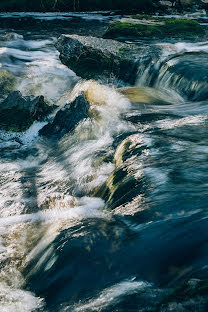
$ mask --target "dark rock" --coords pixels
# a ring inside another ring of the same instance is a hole
[[[9,131],[14,131],[19,132],[24,131],[30,127],[35,120],[40,121],[44,119],[44,117],[52,111],[52,107],[46,104],[43,96],[33,97],[35,96],[22,96],[21,92],[17,91],[13,91],[15,92],[10,93],[8,97],[0,104],[0,128]]]
[[[79,36],[75,35],[62,35],[57,42],[57,48],[60,53],[60,58],[63,64],[64,64],[74,71],[77,75],[85,79],[97,79],[105,77],[109,79],[115,77],[127,82],[133,83],[135,82],[138,65],[138,55],[143,54],[143,49],[135,45],[122,43],[112,40],[108,40],[100,38]]]
[[[75,129],[76,125],[82,120],[89,117],[89,109],[90,105],[86,99],[84,94],[79,95],[74,101],[70,103],[65,105],[64,108],[60,109],[57,113],[52,123],[50,123],[45,126],[39,131],[40,135],[49,136],[54,136],[61,137],[67,133]]]

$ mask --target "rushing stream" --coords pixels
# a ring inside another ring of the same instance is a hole
[[[59,140],[52,140],[39,136],[38,132],[47,122],[35,122],[28,130],[21,134],[0,131],[0,312],[55,311],[109,311],[154,311],[155,306],[183,279],[207,277],[208,273],[208,221],[207,217],[208,193],[208,42],[137,42],[141,45],[152,45],[153,49],[160,49],[148,64],[140,64],[135,88],[121,90],[119,83],[113,84],[82,80],[59,61],[59,54],[55,47],[55,42],[61,31],[39,31],[32,26],[25,29],[0,29],[0,70],[7,70],[15,76],[15,90],[20,90],[23,95],[42,95],[51,103],[61,107],[83,91],[87,93],[91,103],[92,117],[81,122],[76,129]],[[103,185],[108,185],[108,195],[98,189]]]

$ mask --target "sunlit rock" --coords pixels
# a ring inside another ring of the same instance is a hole
[[[139,195],[143,194],[144,190],[145,181],[145,177],[140,167],[140,163],[137,160],[145,151],[146,148],[144,143],[141,141],[137,135],[133,135],[120,142],[122,143],[118,146],[114,155],[115,170],[113,172],[106,181],[105,183],[96,189],[94,195],[99,196],[105,200],[110,208],[113,209],[121,205],[124,205],[130,202]],[[147,188],[147,184],[145,187]]]
[[[127,87],[119,90],[120,92],[132,102],[136,103],[153,104],[160,104],[158,105],[170,104],[170,97],[163,92],[160,91],[152,88],[146,87]]]

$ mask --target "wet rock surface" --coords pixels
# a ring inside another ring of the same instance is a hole
[[[23,96],[20,91],[15,91],[11,93],[4,101],[0,103],[0,128],[4,130],[20,132],[25,130],[29,128],[35,120],[40,121],[44,119],[52,110],[52,106],[49,106],[45,101],[43,96],[33,97],[35,96]]]
[[[40,135],[47,136],[54,136],[61,137],[67,133],[74,130],[77,124],[84,119],[89,117],[89,104],[85,97],[84,93],[79,96],[71,103],[65,105],[64,108],[60,109],[57,113],[53,121],[45,126],[39,131]]]
[[[141,157],[143,152],[145,151],[146,147],[142,142],[139,142],[137,135],[132,135],[121,142],[118,146],[114,155],[115,169],[114,171],[107,180],[102,186],[96,189],[94,195],[103,198],[107,202],[109,209],[114,209],[117,207],[123,207],[128,203],[136,201],[137,196],[141,196],[148,191],[149,186],[146,177],[142,173],[138,173],[139,169],[139,165],[134,164],[130,171],[129,168],[135,159]]]
[[[118,42],[117,41],[109,40],[93,37],[88,37],[73,35],[62,35],[57,42],[57,48],[60,53],[60,57],[61,61],[76,73],[80,77],[88,79],[92,78],[97,79],[105,77],[110,79],[113,75],[124,81],[133,83],[135,81],[138,65],[138,55],[142,54],[143,50],[137,46]]]

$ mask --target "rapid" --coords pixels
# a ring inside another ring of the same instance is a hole
[[[154,50],[160,49],[160,53],[155,53],[149,63],[145,62],[139,67],[136,84],[131,87],[119,81],[112,82],[88,80],[83,80],[61,62],[54,44],[61,32],[48,28],[42,31],[31,25],[25,30],[18,28],[0,28],[0,71],[7,71],[15,77],[15,90],[19,90],[24,95],[43,95],[51,105],[57,105],[56,111],[84,91],[90,103],[91,117],[80,122],[74,131],[57,140],[42,137],[37,133],[48,121],[36,122],[24,133],[0,131],[0,312],[95,311],[109,312],[116,311],[158,311],[158,304],[184,280],[208,278],[208,217],[207,213],[208,201],[208,41],[169,41],[153,42],[137,41],[138,45],[151,45]],[[96,22],[99,26],[106,17],[86,15],[86,23]],[[50,14],[45,17],[54,23]],[[54,112],[49,118],[54,119]]]

